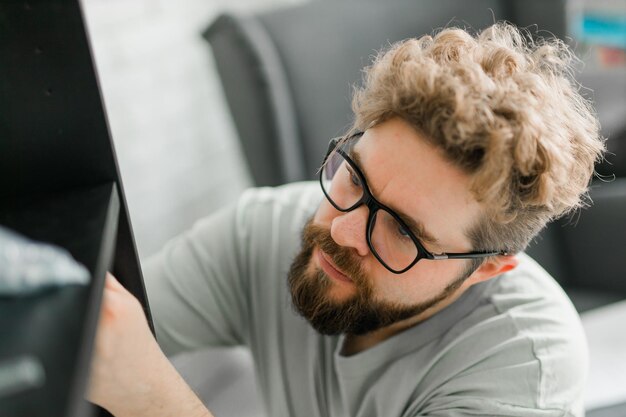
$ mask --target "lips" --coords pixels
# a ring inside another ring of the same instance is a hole
[[[320,266],[326,274],[339,281],[350,283],[352,283],[352,280],[338,269],[334,264],[328,255],[321,250],[317,249],[318,262]]]

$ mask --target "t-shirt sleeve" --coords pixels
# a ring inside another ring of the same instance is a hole
[[[183,351],[193,350],[208,346],[231,346],[245,343],[247,332],[246,274],[241,245],[237,221],[237,207],[230,206],[196,223],[193,228],[166,244],[162,250],[147,260],[143,266],[145,286],[159,344],[167,356]]]

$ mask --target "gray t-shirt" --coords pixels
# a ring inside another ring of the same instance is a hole
[[[518,268],[493,279],[473,286],[455,302],[423,322],[363,352],[347,357],[340,354],[344,336],[321,336],[292,309],[286,278],[290,263],[299,249],[301,228],[319,206],[322,196],[318,183],[297,183],[281,187],[255,189],[245,192],[236,205],[199,221],[193,229],[172,241],[144,266],[146,287],[160,345],[168,355],[209,346],[248,345],[254,357],[259,386],[270,417],[476,416],[583,416],[582,400],[587,370],[587,347],[579,317],[563,291],[545,271],[526,255],[521,254]]]

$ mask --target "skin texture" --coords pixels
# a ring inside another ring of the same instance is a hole
[[[518,260],[513,256],[499,256],[486,261],[453,291],[445,293],[452,283],[464,274],[468,260],[421,261],[403,275],[395,275],[384,268],[371,254],[366,242],[365,231],[368,208],[362,207],[348,213],[339,212],[324,199],[313,218],[312,222],[334,249],[325,248],[333,255],[323,254],[315,238],[310,254],[304,256],[302,281],[322,277],[326,284],[321,290],[323,300],[339,305],[353,299],[361,290],[351,279],[348,264],[357,265],[369,292],[366,299],[377,303],[402,308],[423,306],[407,317],[363,334],[347,334],[343,355],[351,355],[371,347],[434,314],[457,299],[470,286],[494,277],[515,267]],[[403,211],[423,223],[426,229],[440,241],[439,245],[425,245],[432,252],[464,252],[472,250],[464,233],[480,215],[482,209],[469,192],[468,179],[463,173],[445,161],[438,151],[424,141],[410,126],[400,119],[392,119],[366,131],[358,145],[363,170],[372,192],[377,199],[394,209]],[[100,405],[118,416],[212,416],[168,361],[151,333],[139,302],[109,274],[106,281],[92,366],[88,400]],[[338,250],[349,260],[337,262],[345,268],[347,278],[339,280],[332,266]],[[427,302],[442,298],[429,308]]]

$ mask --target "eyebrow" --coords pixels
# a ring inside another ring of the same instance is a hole
[[[405,213],[389,205],[385,204],[393,210],[410,229],[421,241],[441,248],[442,246],[438,239],[426,230],[423,223],[411,217]],[[360,153],[352,146],[349,152],[351,158],[355,164],[367,179],[367,175],[364,169]]]

